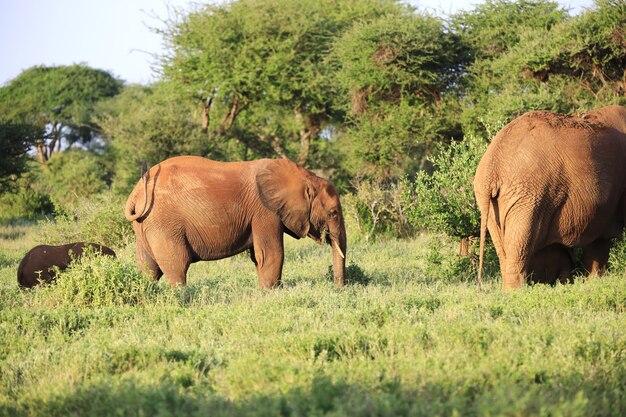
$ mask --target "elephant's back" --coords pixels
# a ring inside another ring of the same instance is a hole
[[[67,251],[73,244],[56,246],[46,245],[38,245],[27,252],[18,266],[17,277],[18,283],[21,287],[30,288],[38,283],[39,271],[41,271],[41,278],[47,280],[51,278],[51,273],[47,270],[54,265],[63,268],[67,266],[65,262],[61,259],[63,251],[65,250],[65,257],[67,257]]]
[[[161,182],[161,187],[166,186],[184,187],[185,188],[199,186],[196,182],[196,180],[200,181],[204,184],[211,184],[212,186],[235,181],[238,179],[248,178],[252,173],[256,165],[263,163],[263,160],[251,161],[222,162],[196,156],[180,156],[168,159],[152,167],[150,171],[150,175],[156,183]]]

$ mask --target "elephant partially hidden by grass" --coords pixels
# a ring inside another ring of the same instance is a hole
[[[62,271],[68,267],[72,260],[80,258],[88,247],[96,253],[116,257],[115,251],[105,246],[94,243],[77,242],[68,244],[56,246],[46,245],[39,245],[30,250],[24,257],[20,263],[18,268],[17,275],[18,284],[23,288],[31,288],[40,283],[49,283],[53,281],[55,277],[55,267]]]
[[[621,236],[625,224],[626,204],[626,108],[619,106],[608,106],[589,112],[570,116],[544,111],[535,111],[524,114],[507,125],[495,136],[478,166],[474,182],[474,189],[481,216],[479,282],[482,277],[482,264],[486,232],[488,228],[499,258],[504,290],[520,287],[536,269],[542,269],[540,252],[554,244],[566,248],[582,247],[584,267],[589,274],[602,274],[607,266],[611,239]],[[561,250],[555,249],[552,254],[544,253],[547,259],[554,258],[564,260]]]

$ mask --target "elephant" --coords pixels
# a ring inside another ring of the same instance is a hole
[[[115,252],[106,246],[94,243],[75,242],[67,244],[55,246],[47,245],[39,245],[28,251],[18,266],[17,277],[18,283],[21,288],[31,288],[40,283],[51,283],[55,278],[57,266],[62,271],[66,269],[74,259],[80,258],[83,254],[86,248],[91,248],[94,252],[116,258]]]
[[[190,264],[202,260],[218,260],[248,250],[252,261],[256,266],[259,288],[271,288],[280,285],[284,258],[283,233],[298,239],[308,236],[318,243],[328,243],[332,246],[334,282],[339,286],[345,285],[345,259],[347,240],[340,198],[333,184],[287,159],[264,159],[240,162],[219,162],[196,156],[180,156],[168,159],[154,166],[143,175],[129,195],[125,208],[126,220],[131,221],[136,237],[136,260],[141,269],[156,281],[164,274],[170,285],[186,285],[186,276]]]
[[[571,249],[559,244],[552,244],[535,253],[531,259],[529,265],[529,281],[532,283],[538,283],[555,285],[557,281],[564,284],[573,282],[574,257]]]
[[[522,286],[531,272],[530,263],[534,255],[550,245],[558,244],[567,248],[582,247],[584,268],[589,275],[602,275],[607,267],[611,239],[621,236],[624,225],[626,197],[626,108],[617,104],[574,115],[566,115],[545,111],[530,111],[515,119],[496,134],[478,165],[474,181],[474,192],[481,215],[478,282],[482,282],[482,266],[487,228],[496,249],[502,274],[502,284],[505,292]]]

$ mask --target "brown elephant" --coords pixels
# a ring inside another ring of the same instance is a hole
[[[591,274],[602,274],[607,266],[611,238],[620,237],[624,226],[626,178],[626,108],[619,106],[608,106],[599,109],[571,116],[544,111],[529,112],[512,121],[495,136],[478,165],[474,182],[474,191],[481,214],[479,281],[482,277],[482,263],[487,227],[494,243],[500,262],[504,290],[520,287],[530,275],[529,264],[535,254],[552,244],[559,244],[569,248],[582,247],[584,267]]]
[[[528,270],[530,274],[528,278],[531,283],[538,283],[555,285],[557,281],[563,284],[569,283],[573,281],[574,259],[573,254],[571,249],[559,244],[552,244],[542,249],[534,254],[530,261]]]
[[[308,236],[319,243],[326,242],[332,246],[334,281],[341,287],[345,282],[346,231],[339,196],[334,186],[328,181],[286,159],[276,160],[265,159],[246,162],[220,162],[193,156],[182,156],[168,159],[152,167],[137,184],[127,200],[125,211],[126,218],[132,222],[136,238],[136,259],[141,268],[157,280],[164,274],[171,285],[186,285],[186,275],[190,264],[202,260],[214,260],[228,257],[247,250],[256,267],[260,287],[274,287],[280,284],[284,257],[283,232],[298,239]]]
[[[56,246],[46,245],[40,245],[33,248],[26,254],[20,263],[17,272],[17,278],[19,286],[23,288],[31,288],[40,283],[49,283],[53,281],[56,274],[55,267],[62,271],[68,267],[72,260],[80,258],[87,247],[91,248],[94,252],[113,257],[116,257],[115,251],[105,246],[94,243],[76,242],[68,244]]]

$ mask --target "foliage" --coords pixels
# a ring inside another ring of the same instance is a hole
[[[105,256],[95,256],[95,252],[87,248],[82,257],[72,261],[69,268],[64,271],[58,273],[54,284],[40,288],[33,292],[31,302],[45,307],[90,307],[94,308],[107,306],[140,305],[153,299],[157,291],[156,283],[150,280],[139,271],[134,262],[125,261]]]
[[[626,311],[626,280],[615,275],[553,287],[539,285],[504,295],[497,279],[491,278],[480,292],[466,272],[440,280],[427,275],[428,236],[413,240],[387,240],[352,244],[348,252],[350,275],[359,283],[337,290],[325,274],[331,258],[327,247],[288,238],[283,288],[270,291],[257,289],[255,268],[246,255],[191,266],[188,287],[173,289],[142,280],[129,265],[133,254],[114,260],[105,259],[86,261],[57,284],[20,292],[14,279],[17,258],[10,267],[0,267],[0,414],[13,416],[102,415],[189,415],[260,416],[343,415],[347,416],[512,415],[622,416],[626,411],[622,385],[626,377],[624,318]],[[2,240],[0,254],[7,247]]]
[[[405,173],[416,169],[427,151],[433,143],[458,135],[458,126],[453,117],[454,101],[450,95],[453,85],[457,83],[466,58],[458,38],[447,30],[440,19],[424,14],[405,13],[400,15],[386,15],[372,22],[357,23],[336,43],[334,55],[338,66],[337,79],[349,104],[351,117],[348,121],[349,128],[345,137],[355,172],[385,180],[401,177]]]
[[[130,223],[125,219],[123,211],[125,198],[108,192],[81,198],[69,208],[56,212],[54,219],[46,219],[39,223],[41,237],[43,241],[49,244],[63,244],[69,242],[80,241],[93,242],[115,248],[124,247],[132,240],[133,234]]]
[[[473,188],[473,178],[479,162],[487,147],[488,143],[483,138],[469,135],[461,142],[452,142],[448,147],[441,147],[436,155],[431,160],[436,170],[431,174],[424,171],[419,172],[413,182],[407,181],[407,192],[405,196],[405,204],[411,204],[408,215],[411,222],[416,228],[463,238],[479,235],[480,213],[476,205]]]
[[[27,219],[32,220],[53,212],[54,206],[48,194],[43,191],[41,185],[41,173],[37,166],[38,164],[33,160],[28,160],[28,170],[21,174],[11,185],[10,189],[5,192],[0,194],[0,221],[13,221],[19,219]]]
[[[90,197],[104,191],[108,188],[107,183],[110,175],[103,159],[89,151],[74,149],[53,156],[48,163],[48,169],[39,176],[39,182],[38,186],[44,194],[49,195],[58,212],[70,210],[75,206],[80,199]]]
[[[491,123],[501,120],[509,120],[529,110],[544,109],[565,113],[589,109],[619,102],[624,90],[623,69],[626,65],[626,40],[623,28],[626,23],[626,8],[623,2],[597,1],[595,7],[574,17],[569,17],[556,3],[547,1],[531,2],[489,1],[473,10],[454,17],[463,37],[473,48],[476,59],[469,68],[468,84],[462,117],[465,133],[482,133],[479,117]]]
[[[619,275],[626,276],[626,234],[624,231],[619,239],[615,239],[612,243],[609,259],[609,271]]]
[[[166,33],[170,51],[163,64],[165,80],[173,84],[191,100],[206,111],[205,124],[213,141],[222,141],[235,139],[243,144],[250,157],[269,156],[287,156],[305,165],[310,157],[311,143],[318,139],[323,128],[329,123],[337,122],[336,95],[333,74],[334,69],[329,57],[333,43],[355,21],[368,20],[386,13],[394,14],[404,7],[394,0],[341,1],[327,0],[313,2],[305,0],[240,0],[208,5],[183,17],[177,22],[171,22]]]
[[[116,193],[127,195],[141,177],[140,169],[144,161],[150,166],[154,165],[167,158],[184,154],[213,157],[219,159],[224,159],[224,154],[220,152],[220,145],[210,143],[206,135],[202,133],[194,116],[192,106],[184,105],[165,85],[157,84],[149,87],[135,86],[126,88],[122,93],[108,101],[100,103],[98,110],[98,123],[107,137],[111,140],[107,155],[113,162],[114,177],[112,187]]]
[[[407,237],[413,235],[413,229],[409,223],[407,214],[412,204],[407,204],[403,198],[404,190],[404,183],[394,183],[380,184],[370,180],[360,179],[353,182],[354,193],[342,196],[342,205],[348,228],[353,229],[349,231],[352,236],[356,232],[357,236],[364,238],[366,242],[377,236]]]
[[[36,138],[35,143],[40,162],[44,164],[56,152],[61,149],[63,140],[69,148],[76,142],[86,143],[92,140],[96,127],[91,118],[95,103],[104,98],[113,96],[121,90],[122,83],[106,71],[95,69],[82,65],[52,67],[38,66],[27,69],[0,89],[0,113],[11,122],[33,125],[46,130],[45,134]]]
[[[0,193],[8,190],[14,187],[18,177],[27,170],[27,163],[30,158],[27,154],[28,149],[34,144],[36,138],[41,136],[40,129],[32,125],[20,123],[20,124],[0,119]]]

